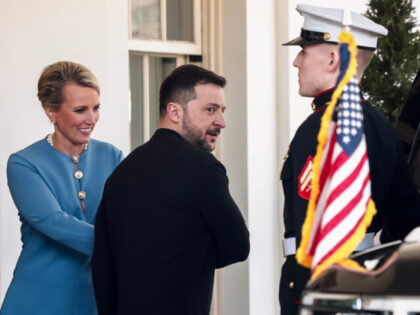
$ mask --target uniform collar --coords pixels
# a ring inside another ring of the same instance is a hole
[[[333,87],[318,94],[317,94],[313,100],[311,105],[314,112],[319,110],[329,104],[330,101],[334,90],[334,87]]]
[[[317,94],[313,100],[311,105],[314,112],[315,112],[323,108],[329,104],[333,93],[334,91],[334,87],[333,87],[318,94]],[[365,101],[363,97],[361,89],[361,85],[359,83],[361,101],[363,102]]]

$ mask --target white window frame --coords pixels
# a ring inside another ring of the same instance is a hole
[[[149,57],[153,56],[175,58],[177,67],[187,62],[187,55],[203,55],[202,42],[202,0],[193,0],[193,28],[194,38],[193,42],[185,41],[181,41],[167,40],[166,27],[166,18],[167,14],[166,5],[166,0],[160,0],[160,8],[162,39],[141,39],[132,37],[131,0],[128,0],[129,27],[128,30],[128,48],[130,53],[134,53],[142,56],[143,80],[143,142],[150,140],[150,115],[149,72]],[[130,100],[130,107],[132,105]]]
[[[176,65],[177,67],[181,65],[186,63],[186,60],[184,56],[175,56],[166,54],[152,54],[148,52],[146,53],[134,52],[142,57],[142,65],[143,71],[142,76],[143,84],[143,141],[145,142],[149,140],[151,135],[150,134],[150,95],[149,90],[150,86],[149,77],[149,57],[163,57],[176,58]]]
[[[167,40],[166,27],[166,18],[167,14],[166,9],[166,0],[160,0],[160,7],[162,38],[160,39],[140,39],[132,37],[131,12],[131,0],[128,0],[129,14],[129,41],[128,43],[130,51],[143,52],[161,54],[197,55],[202,55],[201,20],[202,22],[201,11],[201,0],[193,0],[194,34],[194,42],[184,41],[179,41]]]

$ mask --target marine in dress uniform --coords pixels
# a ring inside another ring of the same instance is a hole
[[[411,182],[408,177],[407,166],[401,151],[400,144],[393,127],[388,120],[373,108],[367,101],[363,100],[364,127],[365,131],[370,168],[372,191],[372,197],[376,205],[378,212],[374,217],[365,237],[357,249],[361,250],[372,245],[375,233],[382,229],[381,241],[386,242],[402,238],[413,228],[419,224],[419,210],[418,196]],[[313,112],[299,127],[291,143],[282,168],[281,177],[285,197],[284,214],[285,231],[283,243],[284,254],[286,258],[281,274],[279,296],[282,314],[297,314],[301,294],[310,276],[310,270],[297,264],[295,257],[296,248],[300,245],[302,225],[305,219],[308,202],[311,192],[311,183],[313,167],[313,159],[316,153],[317,141],[321,118],[331,98],[334,88],[330,88],[321,92],[313,99],[312,106]],[[342,10],[328,9],[305,5],[298,5],[297,9],[305,18],[304,25],[301,32],[301,36],[285,44],[305,46],[323,43],[336,44],[342,28],[341,24]],[[352,12],[352,31],[359,49],[367,49],[372,50],[376,48],[376,39],[379,34],[386,35],[386,29],[379,25],[356,13]]]

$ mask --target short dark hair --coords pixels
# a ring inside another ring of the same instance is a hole
[[[181,104],[185,108],[188,102],[196,97],[195,86],[201,84],[213,84],[222,88],[226,85],[226,80],[224,77],[220,76],[213,72],[198,66],[190,64],[186,64],[177,68],[170,74],[165,79],[161,85],[160,90],[159,105],[160,117],[164,117],[166,114],[167,103],[174,102]]]

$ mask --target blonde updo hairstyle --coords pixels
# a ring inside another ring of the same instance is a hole
[[[82,65],[74,62],[66,61],[60,61],[45,67],[38,81],[38,91],[37,95],[44,109],[50,109],[54,111],[58,111],[65,100],[64,99],[63,90],[65,85],[72,83],[85,87],[90,87],[97,91],[99,96],[100,92],[99,84],[94,74],[89,69]]]

